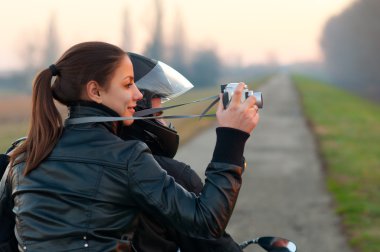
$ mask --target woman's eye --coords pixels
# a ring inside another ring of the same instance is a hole
[[[165,112],[162,111],[154,113],[154,116],[159,116],[163,115],[163,113]]]

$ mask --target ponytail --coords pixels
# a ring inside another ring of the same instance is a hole
[[[50,154],[60,137],[62,132],[63,127],[62,118],[54,103],[51,87],[51,82],[53,75],[52,71],[49,69],[45,69],[36,76],[33,84],[32,109],[31,121],[26,141],[24,142],[10,154],[11,165],[26,161],[24,175],[26,175],[34,169]],[[19,157],[20,154],[25,154],[21,157]]]

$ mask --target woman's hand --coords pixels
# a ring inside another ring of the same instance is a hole
[[[222,99],[222,94],[220,95],[220,99],[217,111],[216,113],[218,122],[221,127],[228,127],[238,129],[248,133],[251,133],[258,123],[259,119],[258,107],[255,105],[256,101],[255,97],[253,96],[248,97],[242,104],[241,102],[241,98],[245,83],[240,83],[235,90],[228,107],[224,110]]]

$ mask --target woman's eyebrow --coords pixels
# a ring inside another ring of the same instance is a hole
[[[124,80],[128,79],[132,81],[133,79],[134,81],[134,77],[132,76],[128,76],[130,75],[126,76],[122,79]]]
[[[129,82],[133,82],[135,78],[133,76],[127,75],[129,76],[125,76],[122,80],[123,81],[127,80]]]

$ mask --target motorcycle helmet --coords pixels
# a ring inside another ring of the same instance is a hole
[[[136,111],[152,108],[151,98],[160,98],[162,103],[177,97],[194,87],[184,76],[163,62],[148,58],[138,54],[129,52],[128,54],[133,64],[135,84],[143,94],[143,99],[137,102]],[[179,136],[173,126],[163,124],[160,120],[154,119],[149,119],[145,120],[137,120],[129,127],[124,128],[121,134],[124,139],[137,139],[146,143],[151,150],[153,154],[173,158],[177,151],[179,143]]]

